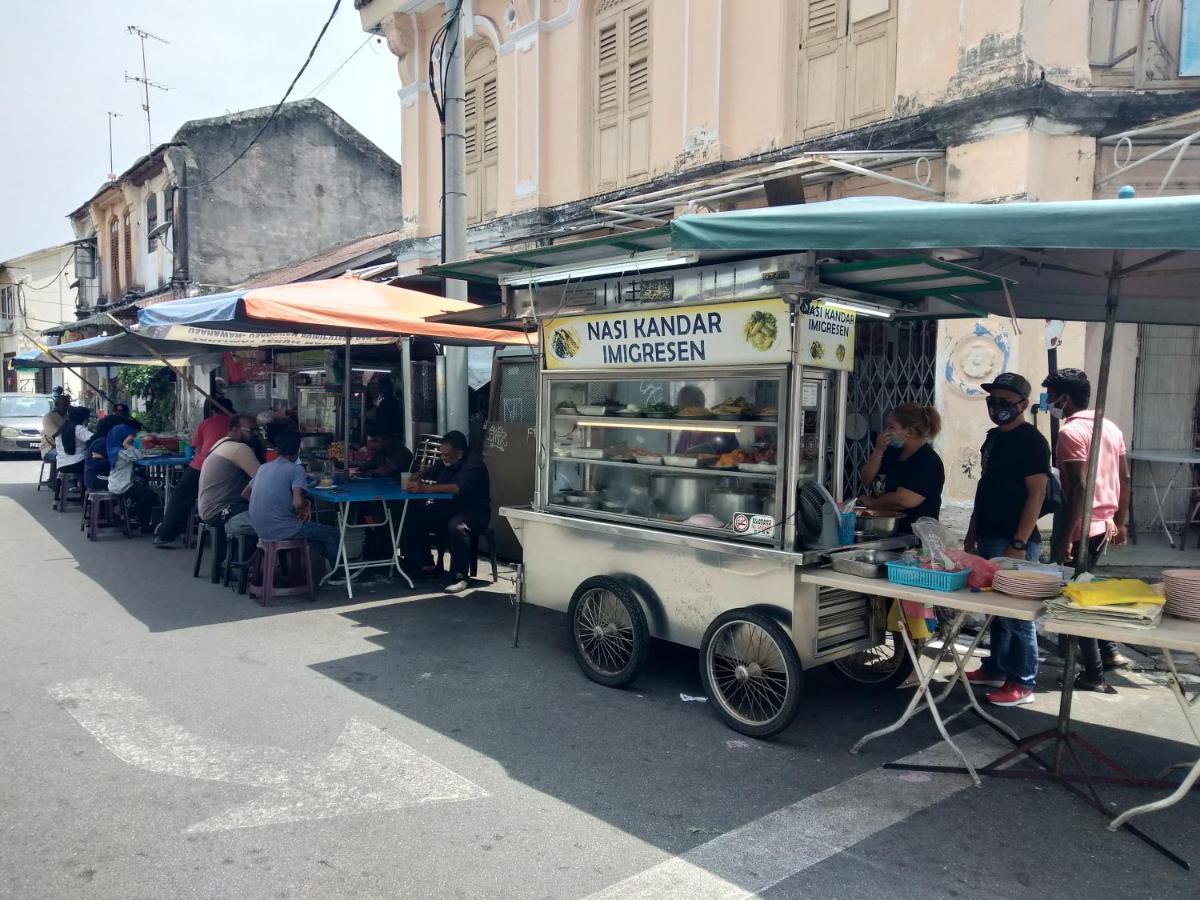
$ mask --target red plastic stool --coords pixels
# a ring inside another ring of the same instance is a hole
[[[315,599],[315,588],[311,572],[311,561],[308,541],[302,539],[292,539],[280,541],[259,540],[251,566],[249,594],[263,606],[269,606],[273,598],[289,596],[306,595],[310,601]],[[288,573],[284,584],[275,584],[280,553],[288,553],[287,565]]]

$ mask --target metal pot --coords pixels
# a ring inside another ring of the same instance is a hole
[[[309,451],[327,449],[331,444],[333,440],[333,435],[329,433],[305,433],[301,435],[301,449]]]
[[[687,517],[705,510],[705,500],[711,484],[707,478],[691,476],[658,476],[651,481],[651,492],[659,511],[678,516]]]
[[[708,494],[708,511],[723,522],[728,523],[733,519],[735,513],[742,513],[755,514],[760,512],[762,504],[758,495],[749,491],[743,492],[731,490],[719,490]]]
[[[870,539],[889,536],[895,533],[900,520],[900,516],[887,516],[866,514],[861,510],[856,510],[856,518],[855,533],[862,532]]]

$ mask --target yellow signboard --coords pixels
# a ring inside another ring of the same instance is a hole
[[[790,360],[790,310],[780,298],[553,318],[546,322],[543,329],[544,357],[548,369],[586,369],[779,364]]]

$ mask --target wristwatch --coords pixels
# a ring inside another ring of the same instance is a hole
[[[1015,538],[1010,542],[1010,546],[1014,549],[1024,551],[1027,547],[1027,541]]]

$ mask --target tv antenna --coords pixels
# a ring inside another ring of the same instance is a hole
[[[108,132],[109,157],[110,163],[108,177],[108,181],[115,181],[116,177],[113,154],[113,118],[121,117],[122,113],[107,110]]]
[[[132,35],[138,37],[141,45],[142,76],[131,76],[126,72],[124,77],[126,82],[134,81],[139,83],[143,86],[144,98],[143,108],[146,117],[148,149],[153,149],[149,95],[150,87],[166,92],[170,88],[152,81],[148,78],[145,47],[145,43],[147,38],[166,44],[171,42],[148,32],[136,25],[129,25],[126,30]]]

